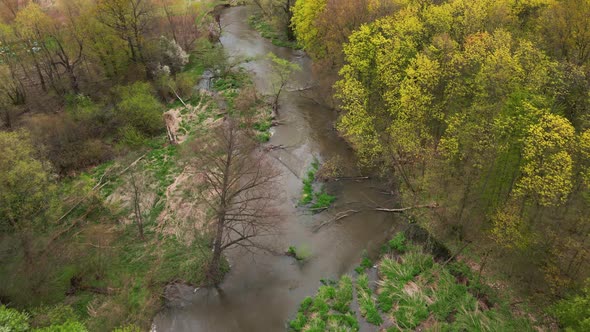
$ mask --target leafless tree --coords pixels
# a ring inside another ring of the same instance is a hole
[[[138,182],[135,173],[131,173],[131,179],[130,183],[133,191],[133,199],[134,213],[138,230],[139,236],[141,240],[145,240],[143,226],[143,217],[141,209],[141,203],[140,190]]]
[[[262,248],[261,244],[255,240],[256,237],[272,234],[276,228],[276,220],[278,215],[274,207],[277,197],[275,182],[280,173],[258,149],[256,144],[249,133],[244,129],[239,128],[239,124],[235,120],[229,119],[213,131],[212,138],[205,143],[196,144],[193,149],[198,155],[199,164],[198,171],[205,181],[198,192],[202,201],[206,202],[212,213],[207,228],[213,240],[213,253],[208,272],[208,276],[213,284],[218,285],[221,279],[220,266],[223,252],[227,249],[234,246],[241,246],[247,248]]]

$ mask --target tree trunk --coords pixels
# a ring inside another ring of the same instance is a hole
[[[20,238],[27,269],[28,271],[33,265],[33,256],[30,239],[29,234],[23,231],[20,235]]]
[[[223,217],[219,217],[217,222],[217,226],[216,235],[214,243],[213,254],[208,273],[209,275],[210,281],[212,281],[215,286],[218,286],[221,281],[220,270],[221,257],[222,249],[222,243],[224,227],[224,222]]]

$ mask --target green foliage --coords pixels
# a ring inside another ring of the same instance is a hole
[[[64,325],[67,323],[77,322],[79,318],[72,307],[67,305],[62,304],[58,304],[53,306],[43,306],[35,308],[31,313],[31,322],[33,326],[40,327],[44,327]],[[65,282],[69,282],[70,278],[69,276],[64,279]]]
[[[270,141],[271,136],[270,132],[265,132],[261,133],[258,133],[256,136],[256,140],[261,143],[265,143],[269,141]]]
[[[125,326],[114,329],[113,332],[141,332],[141,329],[137,326],[132,324],[130,325],[125,325]]]
[[[399,232],[393,239],[396,246],[402,243],[407,251],[392,258],[391,252],[384,252],[378,264],[376,292],[371,288],[368,274],[362,269],[354,282],[347,274],[341,278],[337,285],[333,282],[325,282],[314,298],[306,298],[301,305],[297,316],[291,323],[291,330],[304,331],[321,327],[321,322],[312,320],[319,318],[327,322],[326,329],[338,331],[358,330],[359,326],[352,316],[352,309],[358,305],[361,315],[368,323],[379,326],[389,319],[395,322],[396,329],[415,330],[426,321],[432,330],[455,331],[533,331],[533,326],[527,317],[514,315],[506,300],[495,295],[493,290],[481,282],[481,278],[476,278],[473,273],[466,264],[454,262],[443,265],[435,262],[432,256],[424,253],[422,248],[409,244]],[[571,322],[576,322],[583,317],[586,303],[577,299],[573,307],[565,303],[562,310]],[[352,290],[353,282],[358,293],[354,304]]]
[[[24,332],[29,331],[29,322],[28,324],[29,315],[25,313],[20,312],[16,309],[8,308],[4,305],[0,305],[0,331],[5,332]]]
[[[319,169],[319,162],[316,158],[311,164],[311,167],[306,174],[303,180],[302,196],[300,200],[300,205],[306,205],[311,204],[311,208],[317,210],[328,208],[336,199],[336,197],[328,194],[323,189],[320,191],[314,191],[314,183],[316,179],[316,174]]]
[[[587,286],[582,293],[562,300],[555,304],[551,310],[554,315],[558,318],[560,325],[567,331],[577,332],[588,331],[590,328],[590,286]]]
[[[350,276],[343,276],[337,284],[332,282],[328,285],[324,285],[319,288],[315,297],[308,297],[304,299],[295,318],[289,322],[289,331],[323,331],[327,329],[331,331],[358,331],[359,327],[358,323],[350,308],[353,297],[353,282]]]
[[[298,41],[303,47],[307,51],[315,55],[320,55],[326,46],[322,45],[318,37],[319,32],[316,26],[316,21],[318,17],[322,12],[326,5],[326,0],[300,0],[295,2],[295,4],[292,9],[293,13],[291,24]]]
[[[406,239],[404,233],[400,232],[398,232],[392,239],[388,241],[388,246],[390,250],[394,250],[398,252],[399,253],[403,253],[408,249],[406,243]]]
[[[264,16],[260,14],[248,16],[248,24],[254,29],[259,32],[262,37],[270,40],[273,45],[281,47],[286,47],[295,49],[299,49],[297,42],[288,40],[287,36],[283,33],[279,32],[277,27],[267,21],[267,20]]]
[[[546,206],[557,206],[563,204],[572,190],[573,160],[569,152],[572,146],[575,135],[575,130],[568,120],[558,115],[543,115],[538,124],[530,127],[524,143],[523,155],[524,161],[522,168],[523,175],[519,183],[519,193],[532,195],[539,204]]]
[[[47,166],[38,158],[28,135],[23,132],[0,132],[0,226],[2,230],[20,231],[29,227],[51,207],[55,187],[50,178]]]
[[[298,247],[293,246],[289,246],[288,251],[287,249],[287,254],[295,258],[299,261],[303,261],[307,259],[311,256],[311,252],[309,248],[307,246],[303,245]]]
[[[357,279],[357,293],[361,315],[370,323],[374,325],[380,325],[383,321],[372,295],[372,291],[369,287],[368,282],[369,282],[367,274],[363,274],[359,275]]]
[[[373,266],[373,264],[372,260],[368,257],[368,253],[365,251],[362,256],[361,262],[359,266],[355,268],[355,271],[360,274],[369,269]]]
[[[139,132],[145,135],[150,136],[160,133],[164,127],[164,123],[162,119],[163,107],[155,97],[151,86],[147,83],[138,82],[128,86],[121,86],[116,88],[115,91],[119,101],[116,105],[116,117],[123,126],[130,126],[134,128]]]
[[[315,199],[315,201],[312,206],[312,209],[320,209],[329,207],[336,199],[336,197],[332,195],[327,194],[327,193],[323,191],[318,193],[314,193]]]
[[[87,332],[88,330],[85,326],[85,325],[80,322],[76,321],[66,321],[65,323],[53,325],[46,327],[34,329],[33,331],[38,332]]]
[[[340,280],[337,288],[335,292],[334,298],[333,309],[341,313],[346,314],[350,310],[349,307],[353,298],[353,290],[352,279],[348,276],[343,276]]]

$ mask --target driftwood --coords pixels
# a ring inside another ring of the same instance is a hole
[[[66,293],[66,295],[73,295],[80,291],[88,291],[97,294],[108,295],[112,295],[114,294],[119,290],[111,287],[98,287],[83,285],[81,283],[81,277],[75,276],[70,279],[70,287]]]
[[[367,180],[371,178],[368,176],[358,176],[354,177],[354,176],[352,177],[337,177],[331,178],[335,181],[346,180]]]
[[[333,218],[323,222],[314,229],[314,232],[318,232],[321,228],[328,224],[338,221],[349,216],[357,213],[361,211],[358,210],[348,210],[337,213]]]
[[[174,87],[170,84],[169,83],[169,87],[173,92],[177,98],[184,106],[184,107],[188,107],[187,105],[179,95]]]
[[[358,213],[364,210],[352,210],[352,209],[337,213],[333,218],[323,222],[314,229],[314,233],[318,231],[323,227],[329,224],[340,220],[349,216]],[[434,208],[438,207],[438,203],[430,203],[432,204],[419,205],[402,208],[391,209],[387,208],[374,208],[371,210],[377,211],[397,213],[402,213],[413,209],[424,208]]]
[[[282,145],[275,145],[271,144],[265,147],[264,146],[264,151],[267,152],[275,150],[284,149],[286,149],[286,146]]]
[[[394,209],[386,208],[377,208],[373,209],[376,211],[388,212],[397,213],[402,213],[409,210],[421,208],[428,208],[433,209],[438,207],[438,203],[430,203],[432,204],[419,205],[402,208],[392,208]]]
[[[295,88],[287,89],[288,92],[300,92],[309,90],[314,88],[318,85],[310,85],[308,86],[299,88]]]

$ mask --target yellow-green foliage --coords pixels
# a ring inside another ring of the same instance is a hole
[[[23,132],[0,132],[0,220],[2,228],[10,228],[18,230],[30,225],[37,218],[41,216],[51,203],[52,193],[55,189],[45,164],[36,158],[35,151],[27,134]]]
[[[528,134],[524,141],[522,173],[522,177],[519,183],[519,193],[532,195],[543,206],[555,206],[565,202],[573,186],[572,180],[573,160],[569,152],[575,137],[574,129],[568,120],[558,115],[546,114],[541,119],[539,123],[530,127]]]
[[[590,10],[589,4],[578,1],[453,0],[444,2],[399,1],[390,15],[361,25],[351,34],[343,48],[345,62],[340,71],[335,88],[342,112],[337,125],[338,130],[353,145],[364,165],[377,166],[386,176],[395,173],[400,182],[403,197],[409,201],[432,199],[445,206],[444,220],[449,220],[456,226],[452,231],[461,232],[469,226],[473,239],[489,235],[506,248],[535,251],[541,261],[562,262],[556,271],[565,275],[572,271],[570,260],[579,260],[578,249],[587,254],[588,247],[579,231],[563,234],[566,228],[588,233],[588,187],[590,180],[590,153],[588,75],[590,56],[580,45],[590,45],[590,25],[569,7],[579,5],[582,12]],[[566,278],[582,278],[590,273],[590,266],[583,264],[584,268]],[[556,245],[549,256],[544,254],[543,243]],[[574,20],[571,33],[563,24],[568,17]],[[550,31],[547,21],[556,26],[556,31]]]
[[[291,20],[291,24],[298,41],[302,45],[304,49],[320,57],[325,50],[318,37],[318,29],[315,22],[319,14],[321,14],[326,5],[326,0],[297,0],[292,9],[293,15]]]

